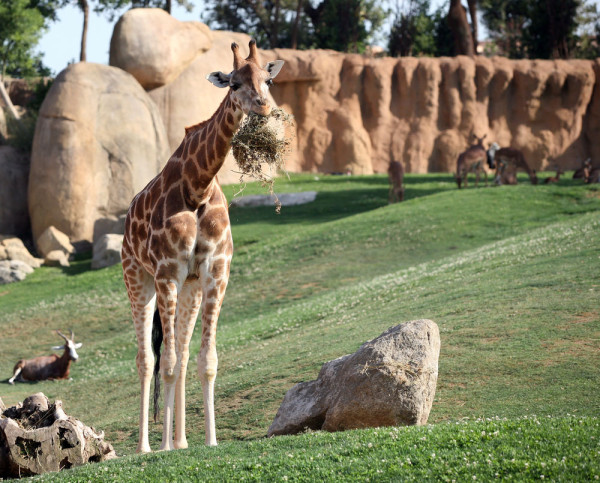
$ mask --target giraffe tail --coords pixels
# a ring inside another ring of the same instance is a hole
[[[162,327],[159,311],[155,310],[153,321],[152,334],[152,349],[155,357],[154,374],[153,412],[154,422],[157,423],[159,418],[159,413],[160,409],[159,405],[160,391],[160,355],[162,342],[163,338]]]

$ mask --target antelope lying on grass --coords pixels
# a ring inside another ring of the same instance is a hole
[[[559,181],[562,174],[564,174],[564,171],[559,167],[556,172],[556,176],[545,178],[543,182],[545,184],[555,183]]]
[[[493,152],[496,168],[495,182],[499,185],[504,184],[517,184],[516,173],[518,169],[523,169],[528,173],[531,183],[535,185],[538,183],[536,172],[530,168],[525,159],[523,154],[520,150],[513,148],[500,148],[497,143],[493,143],[489,150]]]
[[[399,201],[403,201],[404,197],[404,188],[403,183],[404,169],[402,163],[397,161],[390,161],[388,168],[388,173],[390,185],[389,196],[389,203],[393,203]]]
[[[75,344],[73,331],[71,329],[71,337],[67,338],[60,331],[56,331],[58,335],[65,340],[65,344],[60,346],[56,346],[51,349],[56,350],[65,349],[61,357],[55,354],[48,356],[42,356],[31,359],[22,359],[17,362],[13,369],[14,375],[7,381],[13,385],[15,380],[22,381],[35,381],[53,379],[64,379],[68,378],[71,364],[72,361],[77,361],[78,357],[76,350],[83,345],[80,343]]]

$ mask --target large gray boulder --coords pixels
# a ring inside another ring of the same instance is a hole
[[[0,146],[0,233],[23,237],[29,235],[29,218],[27,200],[27,189],[30,166],[30,160],[28,155],[11,146]]]
[[[169,157],[169,150],[163,123],[155,105],[136,80],[129,74],[118,68],[89,63],[72,64],[57,77],[43,103],[36,127],[32,152],[28,199],[33,239],[37,239],[46,228],[52,225],[67,235],[73,244],[84,241],[92,243],[95,220],[109,216],[118,216],[126,212],[133,197],[158,173]]]
[[[115,234],[105,234],[96,241],[93,246],[93,257],[91,265],[91,269],[98,269],[107,267],[121,263],[121,251],[123,243],[123,235]]]
[[[268,432],[268,436],[299,433],[307,429],[333,431],[370,427],[405,425],[425,425],[433,403],[437,381],[440,344],[439,329],[434,322],[424,319],[404,323],[390,329],[375,339],[364,344],[353,354],[323,364],[317,380],[298,384],[288,391]]]
[[[127,11],[119,20],[115,26],[111,40],[109,64],[122,69],[132,74],[145,89],[152,89],[172,82],[200,54],[211,48],[212,40],[212,33],[206,25],[200,22],[181,22],[162,9],[154,8],[140,8]]]

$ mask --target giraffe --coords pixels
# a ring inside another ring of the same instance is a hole
[[[207,445],[216,446],[214,411],[214,387],[218,362],[216,344],[217,321],[227,285],[233,249],[227,202],[216,176],[230,148],[231,140],[245,114],[269,115],[272,107],[267,99],[269,87],[284,63],[278,59],[261,68],[255,40],[249,42],[249,56],[244,60],[236,43],[232,44],[234,70],[230,73],[213,72],[206,78],[218,88],[230,88],[220,106],[210,119],[187,128],[182,142],[160,173],[133,199],[127,215],[122,253],[123,275],[129,298],[138,346],[136,361],[141,388],[138,452],[150,452],[148,432],[149,397],[154,361],[151,347],[153,316],[157,304],[162,329],[164,349],[160,359],[160,371],[164,386],[163,432],[160,450],[168,450],[188,447],[185,432],[185,384],[190,342],[198,315],[201,311],[202,334],[197,366],[202,386],[205,417],[205,440]],[[173,435],[173,417],[176,421]]]

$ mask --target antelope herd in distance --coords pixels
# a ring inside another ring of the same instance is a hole
[[[475,139],[475,143],[470,146],[458,156],[455,177],[458,188],[467,187],[469,173],[475,173],[475,184],[477,188],[482,172],[484,176],[485,186],[488,186],[488,176],[485,167],[486,162],[490,169],[495,171],[494,180],[495,185],[517,185],[517,171],[522,170],[527,173],[532,184],[538,184],[537,174],[527,163],[523,154],[520,150],[510,147],[501,148],[497,143],[493,142],[487,150],[483,144],[486,135],[480,138],[471,133],[471,137]],[[388,167],[389,189],[389,204],[404,200],[404,186],[403,182],[404,170],[402,162],[391,160]],[[600,183],[600,167],[594,167],[589,157],[582,164],[573,174],[572,179],[581,179],[587,184]],[[548,184],[557,183],[565,172],[562,168],[556,165],[556,175],[542,179],[542,184]]]

